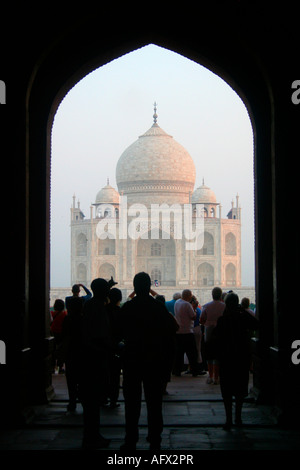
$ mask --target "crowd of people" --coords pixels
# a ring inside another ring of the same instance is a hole
[[[120,406],[118,402],[121,373],[125,408],[125,439],[121,449],[134,450],[139,439],[139,422],[143,389],[147,407],[148,427],[148,440],[151,450],[160,449],[163,426],[162,400],[172,376],[190,374],[194,377],[207,374],[207,384],[220,384],[226,415],[225,429],[232,427],[232,398],[235,397],[235,425],[240,426],[243,400],[247,396],[250,364],[249,331],[258,330],[258,320],[249,308],[249,299],[242,299],[241,304],[235,292],[223,293],[220,287],[213,287],[211,301],[202,306],[189,288],[175,294],[172,300],[166,301],[164,297],[152,290],[150,276],[143,272],[135,275],[133,281],[134,291],[122,304],[122,293],[112,278],[108,281],[98,278],[91,282],[91,291],[81,284],[73,285],[71,296],[56,300],[52,314],[51,332],[56,340],[55,364],[59,372],[65,372],[69,396],[68,411],[75,411],[78,400],[82,404],[84,421],[83,430],[83,448],[88,449],[108,447],[110,441],[100,434],[100,409],[105,404],[112,408]],[[86,292],[80,297],[80,288]]]

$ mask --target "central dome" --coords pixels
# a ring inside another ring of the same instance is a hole
[[[156,113],[154,123],[150,129],[142,135],[132,144],[125,150],[119,159],[116,169],[116,179],[119,193],[127,196],[129,203],[139,202],[145,204],[150,203],[188,203],[194,187],[196,172],[194,163],[191,157],[185,148],[174,140],[172,136],[168,135],[156,122]]]

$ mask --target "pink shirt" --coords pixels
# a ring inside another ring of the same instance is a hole
[[[196,313],[195,313],[193,308],[190,303],[182,299],[178,299],[175,303],[174,310],[176,320],[179,326],[177,334],[184,334],[193,333],[194,321],[196,317]]]
[[[218,318],[223,314],[225,307],[225,303],[220,301],[216,301],[214,300],[204,305],[202,311],[200,319],[200,323],[205,325],[206,326],[216,326]]]
[[[218,318],[223,315],[225,308],[225,303],[220,301],[214,300],[204,305],[201,313],[200,320],[201,324],[205,325],[205,341],[209,340],[212,329],[216,326]]]

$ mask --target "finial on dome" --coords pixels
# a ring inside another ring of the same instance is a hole
[[[109,185],[109,178],[107,178],[107,185]]]
[[[156,112],[157,108],[157,104],[158,103],[154,102],[154,115],[153,113],[154,124],[158,123],[157,122],[157,118],[158,116]]]
[[[202,184],[204,187],[204,176],[202,180]]]

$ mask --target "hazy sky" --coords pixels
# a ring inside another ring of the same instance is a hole
[[[153,124],[153,102],[157,102],[158,124],[190,153],[196,167],[196,178],[195,189],[202,184],[202,179],[215,192],[217,200],[222,204],[222,217],[226,217],[231,207],[231,202],[239,193],[239,202],[242,209],[242,285],[254,287],[254,199],[253,166],[253,131],[246,107],[234,90],[218,76],[196,63],[176,53],[153,45],[149,45],[128,54],[101,67],[87,76],[71,89],[58,108],[52,130],[51,195],[51,287],[70,287],[70,209],[74,192],[86,217],[90,219],[90,205],[95,202],[97,192],[105,185],[108,177],[111,185],[117,189],[115,179],[116,164],[123,151]]]

